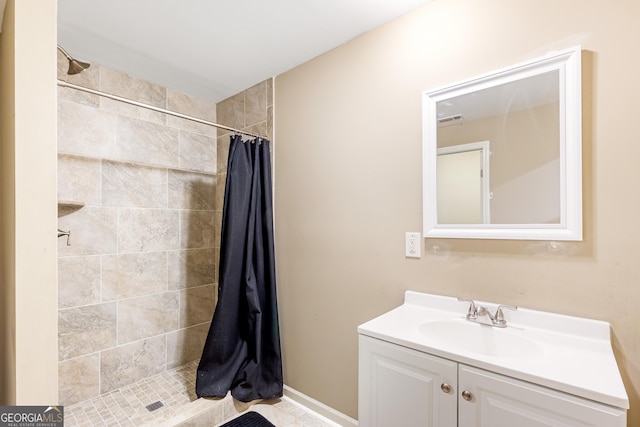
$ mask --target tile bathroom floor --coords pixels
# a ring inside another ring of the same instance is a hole
[[[248,404],[236,401],[229,396],[222,399],[197,399],[195,392],[195,378],[198,362],[194,361],[92,399],[64,407],[65,427],[78,426],[161,426],[165,427],[174,426],[186,427],[217,426],[249,410],[255,411],[261,414],[277,427],[334,427],[338,425],[285,398]],[[147,406],[154,404],[161,407],[150,411]]]

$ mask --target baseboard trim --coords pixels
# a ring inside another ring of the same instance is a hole
[[[284,384],[284,397],[293,403],[301,406],[315,413],[340,427],[358,427],[358,421],[312,398]]]

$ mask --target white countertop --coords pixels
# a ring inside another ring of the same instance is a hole
[[[629,409],[629,402],[611,346],[610,326],[607,322],[519,308],[515,311],[503,310],[508,326],[505,330],[536,342],[540,351],[531,357],[500,357],[472,352],[430,340],[418,330],[420,325],[430,321],[461,319],[464,323],[469,303],[459,302],[456,298],[406,291],[404,304],[397,308],[359,326],[358,333],[459,362],[530,382],[620,408]],[[498,304],[476,300],[476,304],[489,308],[494,312]]]

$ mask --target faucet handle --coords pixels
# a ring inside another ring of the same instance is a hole
[[[458,301],[465,301],[470,303],[466,317],[468,319],[476,319],[478,314],[475,302],[471,299],[464,298],[460,297],[457,297]]]
[[[506,321],[504,317],[503,309],[507,309],[515,311],[518,307],[517,306],[509,305],[499,305],[496,311],[494,323],[495,324],[502,327],[506,326]]]

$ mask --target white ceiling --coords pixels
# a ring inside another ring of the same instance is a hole
[[[289,70],[362,34],[432,1],[428,0],[107,0],[58,0],[58,44],[78,59],[111,67],[143,79],[214,102],[224,99],[268,78]]]

